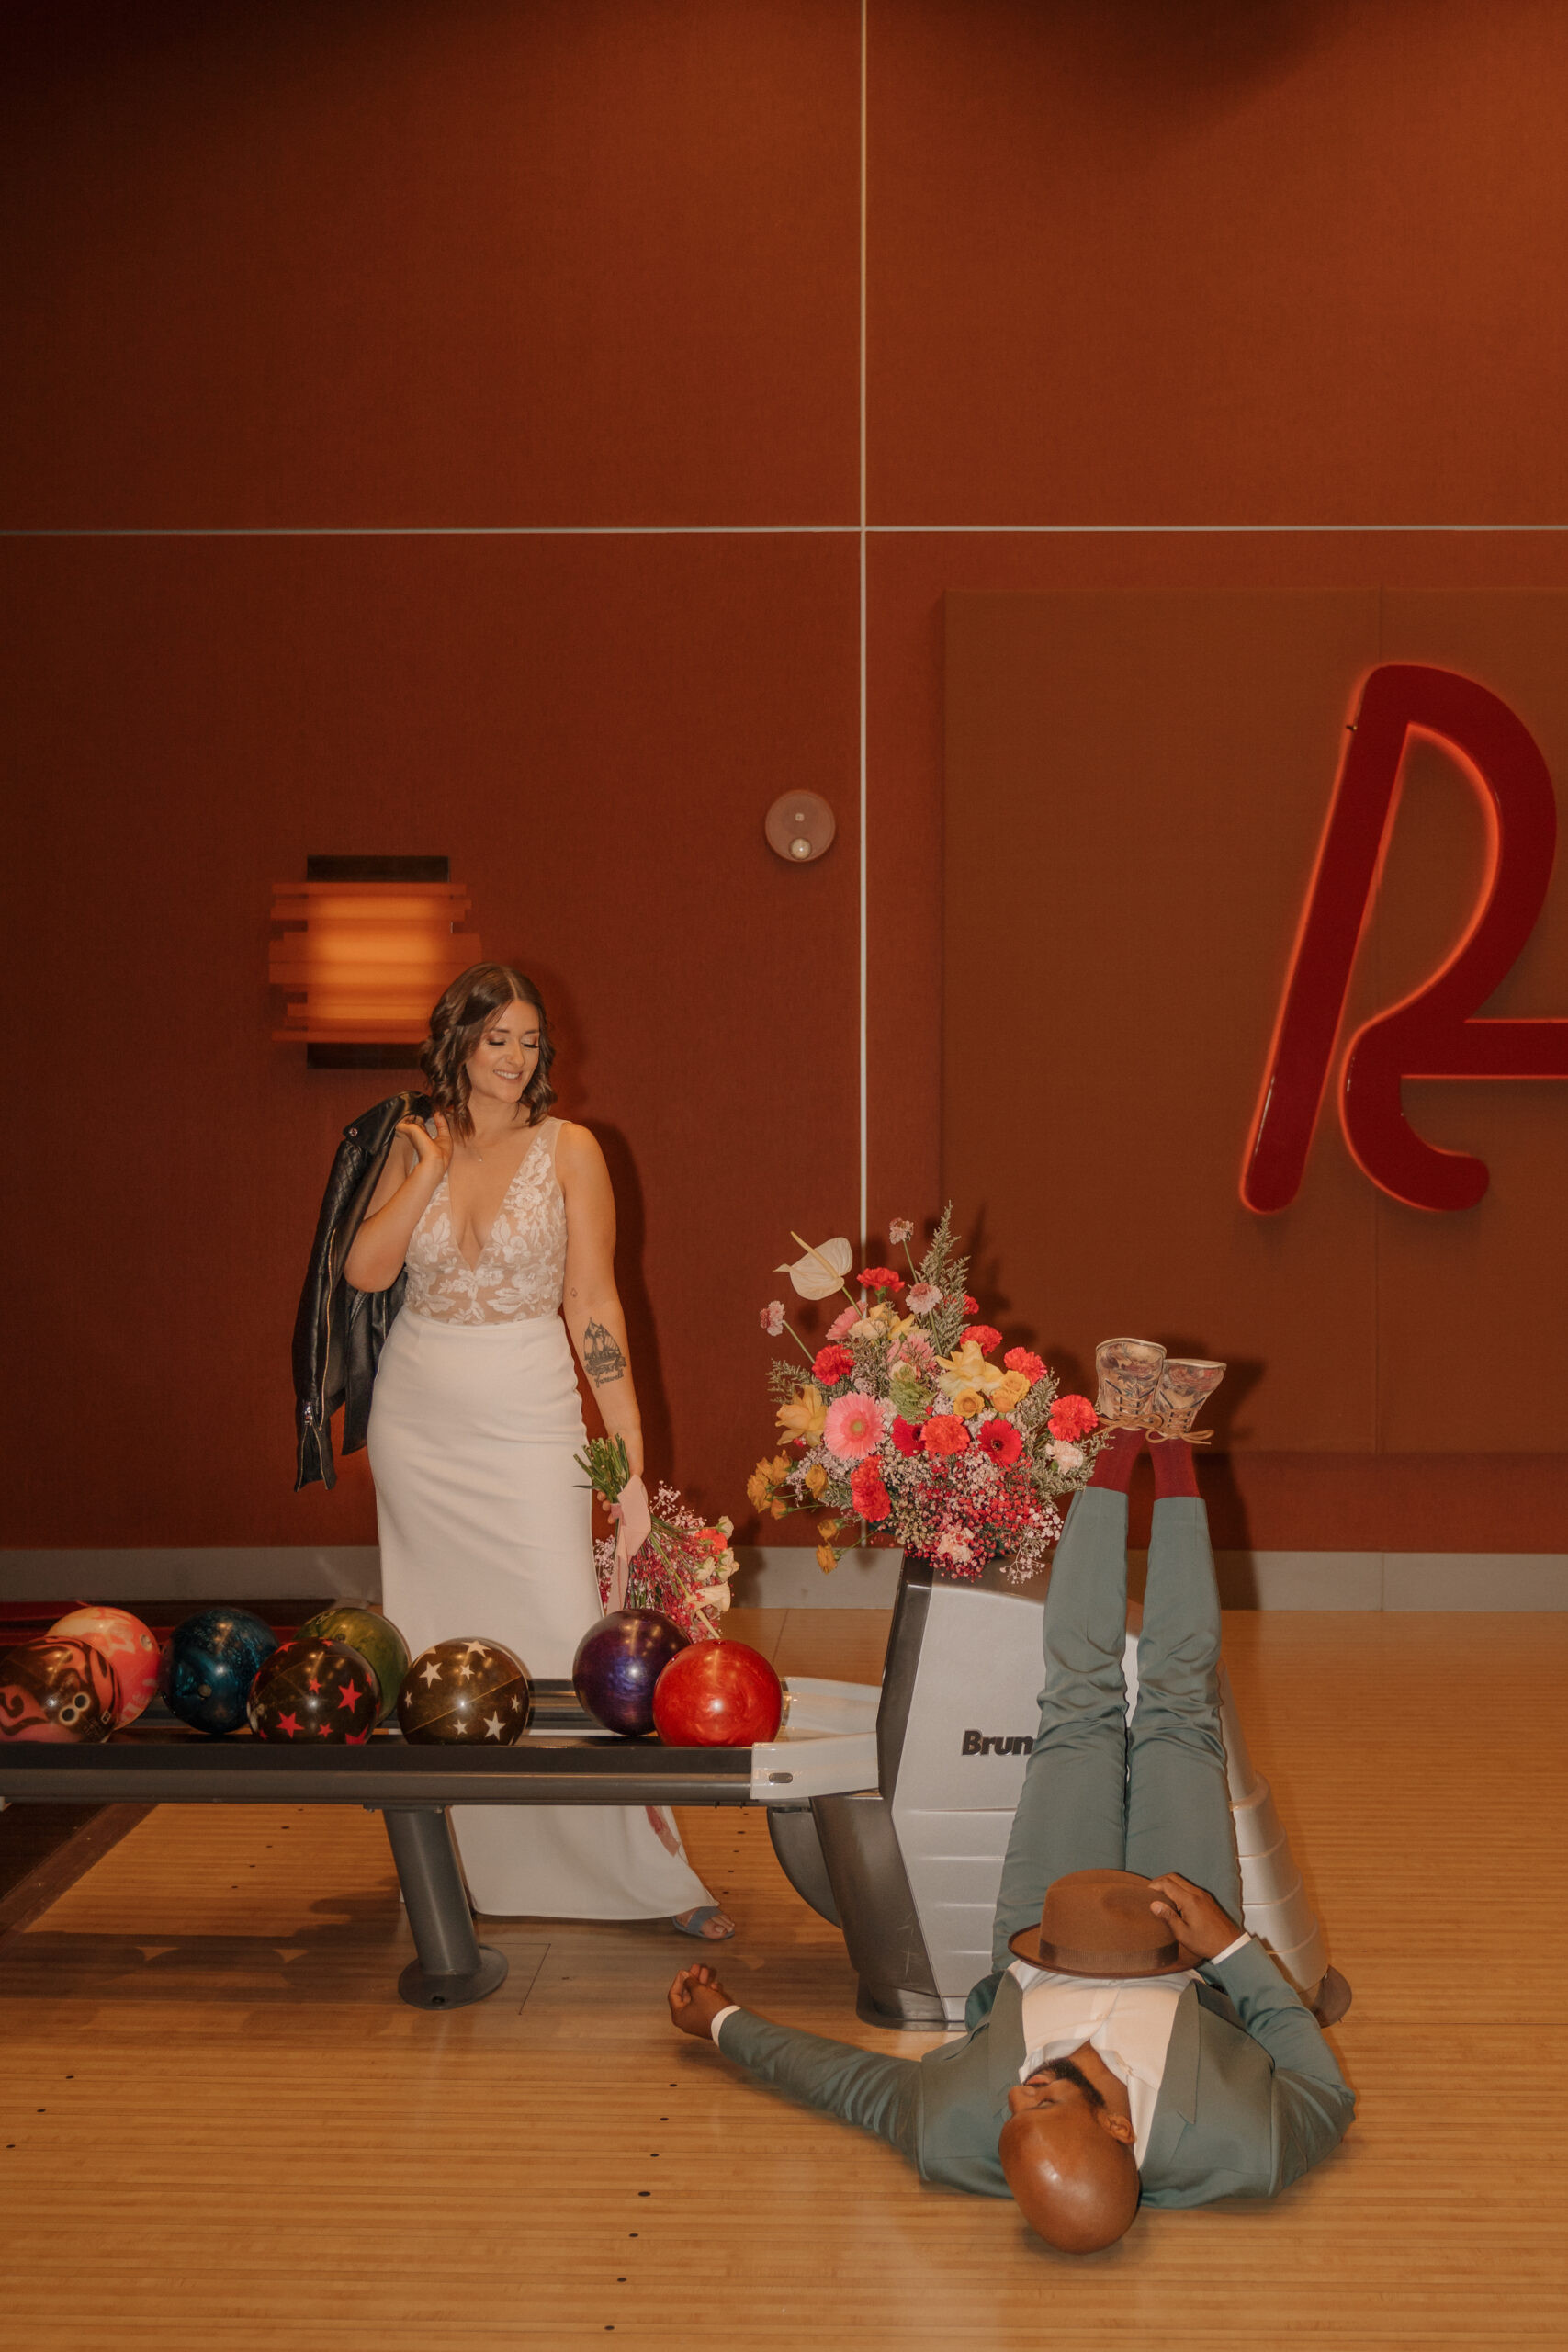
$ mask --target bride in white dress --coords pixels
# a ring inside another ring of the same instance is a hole
[[[567,1333],[592,1385],[608,1432],[624,1438],[634,1473],[643,1469],[640,1421],[614,1272],[615,1204],[605,1159],[587,1129],[549,1117],[552,1046],[539,992],[510,967],[477,966],[457,978],[436,1005],[422,1062],[436,1109],[433,1136],[420,1120],[404,1120],[344,1269],[355,1288],[383,1291],[407,1268],[407,1294],[379,1357],[367,1442],[377,1492],[384,1606],[416,1654],[438,1640],[475,1634],[504,1642],[536,1676],[569,1676],[579,1639],[600,1614],[587,1486],[574,1461],[586,1439]],[[485,1914],[607,1918],[669,1917],[688,1932],[720,1940],[734,1929],[690,1868],[672,1817],[660,1807],[454,1807],[452,1817],[475,1907]]]

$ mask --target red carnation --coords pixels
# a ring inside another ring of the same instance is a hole
[[[816,1380],[825,1385],[829,1385],[851,1374],[854,1368],[854,1359],[851,1350],[840,1344],[830,1344],[818,1351],[813,1362],[813,1374]]]
[[[974,1324],[966,1328],[963,1334],[963,1340],[966,1342],[972,1342],[979,1347],[983,1354],[990,1354],[1000,1343],[1001,1334],[992,1327],[980,1324]]]
[[[904,1286],[903,1281],[893,1269],[883,1267],[871,1267],[863,1270],[858,1278],[861,1288],[897,1294]]]
[[[1021,1347],[1009,1350],[1003,1359],[1006,1369],[1021,1373],[1032,1385],[1043,1375],[1045,1369],[1043,1360],[1036,1353]]]
[[[982,1424],[976,1433],[976,1443],[999,1468],[1009,1468],[1020,1458],[1023,1443],[1019,1431],[1010,1423],[994,1417]]]
[[[963,1311],[965,1317],[971,1317],[978,1314],[978,1302],[970,1295],[964,1293],[962,1302]]]
[[[855,1513],[863,1520],[875,1522],[889,1515],[891,1509],[890,1498],[878,1465],[873,1461],[862,1464],[853,1473],[851,1482],[852,1503]]]
[[[1059,1397],[1053,1405],[1047,1419],[1053,1438],[1076,1442],[1099,1428],[1099,1416],[1086,1396],[1074,1394]]]
[[[968,1449],[969,1434],[962,1418],[955,1415],[933,1415],[920,1427],[919,1437],[921,1447],[928,1456],[940,1457],[961,1454]]]

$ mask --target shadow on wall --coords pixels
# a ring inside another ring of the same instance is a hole
[[[1095,93],[1113,102],[1121,124],[1154,143],[1168,144],[1184,136],[1193,117],[1213,113],[1215,101],[1249,99],[1258,87],[1283,80],[1311,54],[1330,46],[1364,10],[1356,0],[1047,0],[1026,9],[1034,23],[1051,25],[1053,50],[1090,98]],[[1381,0],[1385,15],[1394,14],[1395,0]]]
[[[642,1186],[631,1148],[622,1130],[596,1120],[584,1120],[604,1152],[615,1194],[617,1214],[616,1281],[626,1319],[633,1372],[642,1419],[646,1453],[650,1465],[668,1464],[673,1458],[672,1424],[660,1362],[657,1327],[643,1272],[646,1223]]]

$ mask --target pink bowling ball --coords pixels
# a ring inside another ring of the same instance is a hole
[[[114,1721],[118,1728],[132,1722],[142,1713],[157,1689],[161,1653],[158,1642],[147,1625],[126,1611],[107,1606],[81,1606],[62,1618],[50,1629],[51,1635],[87,1642],[108,1660],[115,1678],[117,1695]]]

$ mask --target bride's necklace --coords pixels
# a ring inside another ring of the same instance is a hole
[[[471,1139],[464,1142],[460,1148],[466,1152],[482,1162],[486,1156],[486,1149]]]

